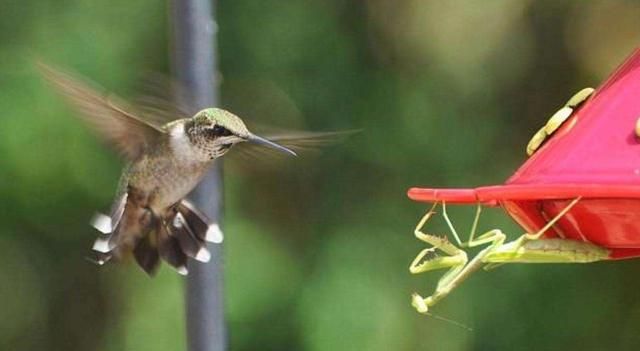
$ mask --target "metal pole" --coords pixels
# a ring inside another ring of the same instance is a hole
[[[203,108],[215,106],[217,102],[216,66],[215,43],[216,24],[213,19],[214,9],[210,0],[170,0],[171,12],[174,70],[180,84],[188,91],[189,105],[194,107],[194,112]],[[186,310],[188,351],[222,351],[227,349],[227,339],[223,305],[222,244],[208,244],[212,255],[211,260],[207,264],[197,263],[190,264],[186,287]],[[220,223],[222,211],[222,167],[219,160],[192,194],[192,200],[214,223]]]

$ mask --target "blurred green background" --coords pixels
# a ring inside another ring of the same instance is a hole
[[[639,260],[585,265],[515,265],[477,274],[432,310],[474,328],[472,332],[416,313],[409,304],[410,292],[430,293],[441,272],[411,276],[406,268],[424,244],[414,238],[411,231],[427,206],[407,200],[405,193],[410,186],[471,186],[502,183],[524,160],[525,145],[532,133],[573,93],[586,86],[596,86],[639,42],[640,3],[636,1],[456,1],[220,0],[218,6],[221,106],[252,120],[294,129],[327,130],[362,128],[363,132],[316,155],[237,172],[229,165],[226,174],[226,236],[225,247],[226,301],[231,350],[467,350],[632,349],[640,343]],[[184,350],[184,279],[165,266],[153,280],[132,264],[99,268],[84,260],[96,234],[87,224],[94,211],[108,209],[122,165],[118,157],[100,144],[34,72],[31,61],[36,56],[77,71],[124,96],[130,96],[141,73],[170,71],[168,8],[164,1],[2,1],[0,8],[0,258],[0,350]],[[481,228],[502,227],[515,237],[521,230],[497,209],[483,216]],[[471,222],[474,208],[462,208],[451,214],[463,233]],[[444,223],[433,223],[433,232],[445,232]]]

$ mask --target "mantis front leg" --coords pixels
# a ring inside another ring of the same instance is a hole
[[[421,313],[427,313],[430,307],[446,296],[472,273],[481,268],[484,263],[484,258],[495,248],[503,244],[506,237],[500,230],[492,230],[474,238],[480,210],[477,211],[469,241],[461,246],[473,247],[487,243],[492,243],[480,252],[469,262],[466,253],[448,241],[446,237],[440,237],[422,232],[422,228],[434,213],[434,208],[438,204],[434,204],[417,225],[414,231],[415,237],[434,246],[422,250],[413,261],[409,268],[411,273],[416,274],[437,269],[450,268],[439,281],[433,294],[425,298],[416,293],[412,294],[412,305]],[[443,215],[452,232],[456,233],[446,213],[446,208],[443,203]],[[444,252],[450,256],[437,256],[438,251]],[[454,234],[458,242],[458,234]],[[428,259],[430,254],[435,256]]]

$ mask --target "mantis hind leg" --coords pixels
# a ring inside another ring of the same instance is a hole
[[[530,241],[539,240],[543,236],[545,232],[549,229],[561,218],[573,208],[581,199],[581,196],[574,199],[545,225],[539,230],[535,233],[524,233],[521,237],[517,239],[518,243],[518,248],[525,244],[525,243]]]

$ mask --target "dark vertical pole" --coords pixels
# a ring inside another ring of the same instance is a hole
[[[215,106],[217,102],[216,67],[215,41],[216,25],[214,18],[214,8],[209,0],[170,0],[173,32],[173,41],[174,69],[180,83],[189,93],[187,98],[192,99],[188,103],[196,111],[203,108]],[[206,264],[198,263],[190,264],[186,288],[186,308],[188,351],[225,351],[227,345],[223,306],[222,251],[222,244],[208,244],[213,258]],[[218,161],[192,195],[192,199],[198,207],[204,211],[214,223],[220,223],[222,211],[222,167]]]

